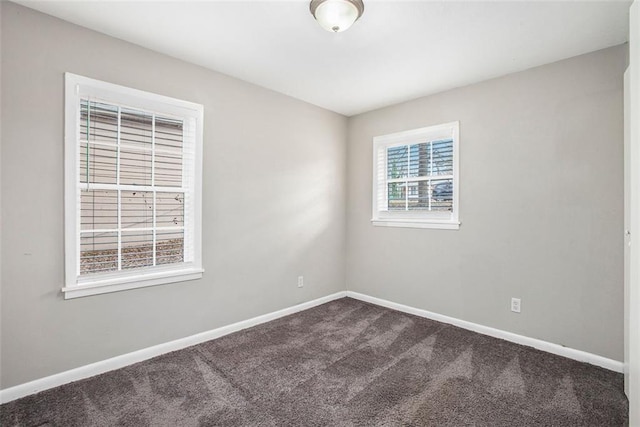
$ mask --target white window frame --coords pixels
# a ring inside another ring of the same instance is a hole
[[[372,202],[372,226],[416,228],[451,229],[456,230],[460,227],[459,216],[459,121],[448,123],[379,136],[373,138],[373,169]],[[452,212],[414,211],[391,211],[386,209],[387,197],[387,162],[386,158],[388,148],[396,146],[409,145],[439,140],[442,139],[453,139],[453,181]]]
[[[67,299],[197,279],[203,275],[201,248],[202,222],[202,163],[203,109],[202,105],[113,84],[65,72],[65,285],[62,289],[65,299]],[[189,197],[191,205],[190,216],[185,212],[184,234],[190,233],[189,244],[185,249],[186,262],[178,264],[91,275],[80,275],[80,212],[79,205],[81,186],[79,177],[80,171],[79,151],[80,129],[80,99],[88,98],[165,115],[195,119],[195,144],[192,168],[193,172],[193,180],[185,192],[185,197]]]

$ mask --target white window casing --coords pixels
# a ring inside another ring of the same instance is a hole
[[[373,138],[372,221],[373,226],[403,227],[412,228],[459,229],[459,121],[379,136]]]
[[[65,72],[65,284],[62,290],[66,299],[202,278],[201,223],[203,109],[201,105],[104,82]]]

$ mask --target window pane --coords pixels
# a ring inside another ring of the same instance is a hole
[[[117,191],[97,190],[91,190],[81,189],[81,230],[111,229],[117,229],[118,225],[117,216]]]
[[[453,175],[453,141],[451,140],[432,141],[433,156],[432,175]]]
[[[183,121],[169,118],[156,117],[156,124],[155,128],[156,134],[155,139],[156,149],[170,152],[174,154],[179,154],[182,152],[183,144]]]
[[[120,157],[120,184],[129,185],[151,185],[152,181],[152,155],[151,151],[140,151],[122,147]]]
[[[409,192],[408,197],[408,210],[429,210],[429,181],[419,181],[417,182],[409,182],[408,185]]]
[[[388,210],[405,210],[406,208],[405,196],[406,184],[404,183],[388,183]]]
[[[115,184],[116,180],[117,149],[115,145],[111,146],[86,143],[82,143],[80,147],[80,183],[92,183]]]
[[[170,193],[156,192],[156,226],[159,227],[180,226],[184,226],[184,193]]]
[[[130,228],[149,228],[153,227],[153,192],[141,192],[121,191],[121,225],[123,229]]]
[[[155,185],[157,186],[182,187],[182,154],[174,154],[163,152],[156,152],[155,163]]]
[[[408,150],[408,146],[402,146],[398,147],[387,148],[387,175],[388,179],[404,178],[407,176],[407,172]]]
[[[81,233],[80,244],[80,275],[100,272],[113,271],[118,269],[117,233]]]
[[[172,231],[170,232],[158,232],[156,238],[156,265],[179,263],[184,262],[184,236],[183,231]]]
[[[429,172],[429,168],[430,156],[429,147],[430,143],[422,143],[420,144],[415,144],[410,146],[409,173],[409,177],[428,176]]]
[[[153,265],[153,230],[145,230],[143,231],[135,231],[131,232],[127,231],[122,231],[122,269],[127,269],[151,266]]]
[[[121,128],[120,141],[123,146],[129,146],[151,150],[153,125],[152,124],[153,118],[151,114],[140,111],[127,109],[121,109]]]
[[[65,110],[73,113],[64,116],[64,128],[70,133],[64,142],[65,186],[69,191],[65,203],[65,229],[68,249],[65,253],[65,262],[70,271],[65,273],[65,296],[75,297],[118,290],[126,283],[126,288],[173,282],[193,277],[201,268],[200,228],[201,206],[197,193],[202,183],[202,106],[67,73],[64,77],[66,91],[75,95],[64,98]]]
[[[453,179],[447,179],[445,180],[432,180],[432,196],[431,211],[452,211],[453,193]]]
[[[95,102],[91,102],[82,99],[80,111],[80,139],[86,141],[98,142],[115,145],[117,142],[117,124],[118,110],[117,106]]]

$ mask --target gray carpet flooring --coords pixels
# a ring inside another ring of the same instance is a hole
[[[0,406],[1,426],[385,426],[622,426],[627,424],[627,402],[623,392],[623,378],[620,374],[451,326],[350,299],[344,298],[243,331],[104,374],[29,396]]]

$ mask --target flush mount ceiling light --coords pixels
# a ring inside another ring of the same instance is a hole
[[[311,13],[323,29],[332,32],[341,32],[347,30],[357,19],[361,17],[364,11],[364,5],[362,0],[312,0],[310,4],[310,9]]]

